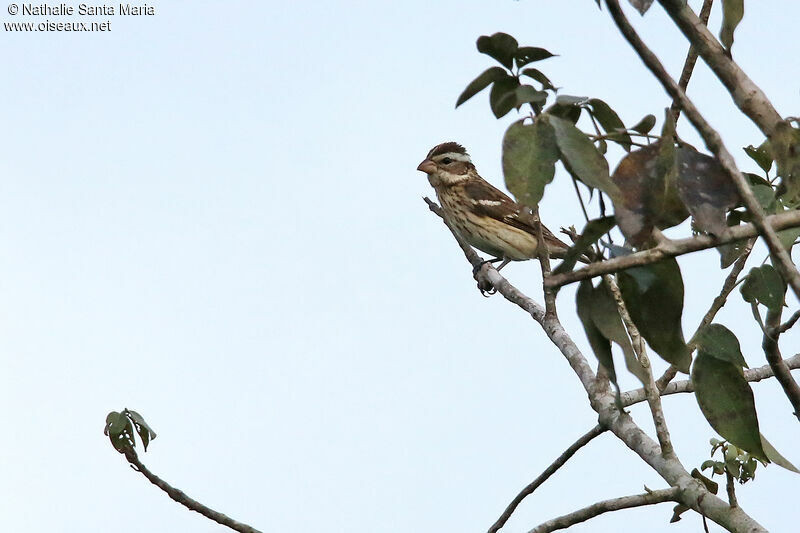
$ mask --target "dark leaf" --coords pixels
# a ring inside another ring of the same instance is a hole
[[[516,50],[515,56],[517,67],[520,68],[530,63],[553,57],[555,55],[543,48],[533,47],[521,47]]]
[[[720,32],[720,40],[729,52],[734,41],[734,32],[743,17],[744,11],[744,0],[723,0],[723,20]]]
[[[734,333],[724,326],[720,324],[712,323],[702,328],[698,333],[695,343],[699,349],[703,350],[709,355],[734,364],[738,366],[747,368],[748,366],[741,352],[740,344]]]
[[[555,163],[558,159],[559,154],[552,127],[543,120],[537,120],[531,125],[525,125],[522,121],[516,122],[509,127],[504,136],[503,143],[502,163],[506,186],[519,203],[532,207],[537,206],[543,195],[545,186],[552,181],[555,170]]]
[[[693,478],[697,479],[703,483],[707,490],[713,494],[717,494],[719,488],[718,484],[705,476],[699,471],[696,468],[692,470],[691,475]],[[705,465],[707,463],[710,461],[706,461]],[[706,469],[705,468],[701,466],[702,469]]]
[[[502,79],[511,77],[506,70],[500,67],[491,67],[481,74],[466,87],[459,97],[456,104],[456,108],[493,83]]]
[[[529,77],[542,84],[543,89],[546,89],[554,91],[556,90],[547,76],[537,69],[533,68],[526,68],[521,71],[521,75]]]
[[[773,163],[773,159],[765,143],[758,147],[750,145],[744,148],[745,153],[765,172],[769,172]]]
[[[567,251],[561,264],[553,270],[554,275],[571,271],[580,257],[588,249],[603,235],[608,232],[615,226],[616,222],[613,216],[609,216],[591,220],[587,223],[577,241]]]
[[[634,8],[638,10],[641,15],[644,15],[648,9],[649,9],[653,2],[653,0],[629,0],[629,2]]]
[[[726,212],[740,203],[739,195],[734,184],[722,167],[714,158],[700,153],[690,148],[676,148],[678,175],[677,185],[680,197],[692,216],[696,227],[705,232],[718,237],[722,236],[727,231]]]
[[[494,115],[498,118],[505,116],[511,110],[516,107],[516,90],[519,85],[519,79],[512,77],[497,80],[493,85],[490,94],[490,105]]]
[[[677,504],[673,509],[673,515],[670,520],[670,523],[674,523],[681,520],[681,515],[691,508],[683,504]],[[630,0],[632,3],[637,0]],[[649,0],[650,4],[653,0]]]
[[[777,310],[781,308],[784,302],[784,294],[786,288],[780,275],[772,265],[766,264],[759,267],[755,267],[751,269],[740,290],[744,300],[750,303],[756,302],[766,306],[768,309]]]
[[[626,151],[630,151],[631,145],[631,139],[629,135],[624,132],[625,126],[615,111],[606,103],[599,99],[593,98],[588,101],[594,116],[609,136],[609,139],[615,141],[621,145]]]
[[[649,133],[656,124],[656,118],[653,114],[648,114],[635,125],[630,128],[631,129],[638,132],[638,133],[645,134]]]
[[[606,160],[598,151],[589,138],[569,121],[549,115],[548,121],[553,127],[557,144],[561,154],[561,158],[569,172],[577,179],[590,187],[599,189],[613,198],[617,196],[619,192],[616,185],[611,180],[608,173],[608,164]]]
[[[592,302],[594,289],[590,280],[584,280],[579,283],[578,289],[576,292],[576,309],[578,316],[582,323],[591,347],[600,364],[608,371],[610,381],[617,386],[617,379],[612,356],[610,341],[599,330],[592,319]]]
[[[498,32],[490,36],[481,36],[477,41],[477,48],[479,52],[490,56],[510,70],[513,66],[513,60],[518,48],[518,43],[515,38],[502,32]]]
[[[734,242],[718,246],[717,249],[720,254],[720,268],[725,269],[732,265],[743,253],[746,245],[746,241],[739,240]],[[741,214],[737,211],[732,211],[728,213],[727,222],[729,227],[740,225],[741,218]]]
[[[678,263],[673,257],[651,264],[632,268],[618,272],[619,285],[628,311],[641,334],[655,352],[665,360],[674,365],[682,372],[688,373],[691,360],[690,351],[686,345],[681,327],[681,320],[684,297],[684,287]]]
[[[621,191],[621,195],[613,199],[615,215],[621,230],[631,244],[640,247],[648,242],[655,226],[661,229],[674,226],[685,220],[688,214],[678,194],[677,187],[677,171],[675,167],[674,146],[669,140],[665,139],[646,147],[633,151],[622,159],[613,174],[612,179]]]
[[[702,413],[714,430],[731,443],[767,462],[767,457],[762,447],[752,390],[744,377],[740,366],[717,358],[700,349],[692,367],[691,379],[695,387],[695,395]]]
[[[581,114],[582,109],[579,105],[556,103],[547,108],[547,114],[567,120],[574,125],[578,120]]]
[[[149,426],[138,412],[127,409],[125,411],[134,424],[136,431],[139,435],[142,441],[145,452],[146,451],[150,441],[156,438],[156,434]]]

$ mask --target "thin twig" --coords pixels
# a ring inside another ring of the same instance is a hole
[[[679,79],[679,87],[685,92],[694,69],[698,56],[697,50],[691,44]],[[699,17],[703,24],[707,26],[713,2],[713,0],[704,0]],[[679,119],[681,109],[677,100],[673,100],[670,110],[673,115],[675,123]]]
[[[571,445],[550,465],[533,481],[528,485],[514,498],[494,524],[489,528],[488,533],[495,533],[502,528],[522,501],[531,494],[561,467],[581,448],[587,444],[596,437],[607,430],[598,424]]]
[[[241,533],[260,533],[260,531],[246,524],[238,522],[225,515],[210,508],[191,498],[182,491],[173,487],[153,473],[139,460],[135,450],[129,448],[125,453],[126,458],[133,468],[141,473],[153,484],[167,493],[169,497],[187,508],[200,514],[218,523]]]
[[[794,414],[800,421],[800,387],[791,375],[789,368],[781,355],[778,343],[780,334],[779,332],[782,310],[782,306],[775,309],[768,309],[765,322],[765,332],[762,342],[762,348],[765,352],[766,358],[784,392],[794,409]]]
[[[745,370],[744,375],[747,382],[758,382],[775,376],[774,372],[769,364],[757,368]],[[660,395],[663,396],[681,393],[689,393],[694,391],[694,386],[690,379],[669,383]],[[646,394],[643,388],[638,388],[621,394],[622,406],[627,407],[642,402],[646,400]],[[786,367],[790,370],[800,369],[800,353],[784,360]]]
[[[600,501],[587,507],[548,521],[532,529],[529,533],[547,533],[557,530],[566,529],[574,525],[585,521],[607,512],[662,503],[670,501],[678,501],[680,490],[677,486],[669,488],[651,491],[641,494]]]
[[[596,262],[575,271],[550,276],[546,282],[548,286],[556,287],[634,267],[654,263],[670,257],[674,257],[757,236],[759,231],[753,224],[744,224],[729,228],[725,235],[719,238],[703,235],[677,240],[664,239],[657,246],[625,256],[618,257],[604,261]],[[773,229],[778,230],[800,226],[800,210],[793,210],[766,217],[766,221]]]
[[[644,43],[633,28],[620,7],[618,0],[605,0],[609,12],[622,34],[635,50],[647,67],[660,82],[671,97],[678,100],[687,117],[703,139],[707,147],[713,154],[735,186],[742,201],[769,250],[775,266],[783,278],[791,287],[796,297],[800,299],[800,274],[780,240],[774,228],[768,223],[765,213],[750,187],[748,179],[738,169],[732,155],[726,148],[718,132],[712,128],[692,102],[669,75],[657,57]],[[672,1],[659,0],[664,5],[673,5]],[[681,3],[686,7],[686,0]]]
[[[800,318],[800,310],[796,310],[792,315],[785,323],[781,324],[777,331],[778,334],[782,334],[791,329],[794,325]]]
[[[544,239],[542,225],[537,206],[532,212],[535,222],[538,243],[537,252],[540,263],[543,281],[547,280],[551,272],[549,256],[549,248]],[[546,315],[556,317],[557,319],[556,296],[556,290],[548,287],[543,283],[543,289]]]
[[[738,507],[738,502],[735,493],[735,481],[733,475],[725,468],[726,480],[726,489],[728,497],[730,507]]]
[[[651,364],[645,348],[645,343],[628,312],[616,281],[609,275],[603,277],[605,283],[613,297],[637,358],[645,372],[646,379],[643,383],[654,424],[662,455],[669,457],[675,455],[666,421],[661,404],[659,392],[654,381]]]

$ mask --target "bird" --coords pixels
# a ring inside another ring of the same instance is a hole
[[[512,261],[522,261],[538,257],[539,243],[537,225],[530,211],[493,186],[479,175],[466,150],[462,145],[452,141],[439,144],[430,150],[416,169],[427,174],[429,182],[434,189],[443,211],[444,217],[451,226],[469,245],[495,257],[483,263],[502,263],[495,269],[500,270]],[[569,247],[541,223],[542,236],[551,257],[562,258]]]

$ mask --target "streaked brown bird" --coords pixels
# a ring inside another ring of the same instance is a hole
[[[468,244],[494,257],[490,262],[501,262],[498,271],[511,261],[527,260],[538,256],[538,233],[533,216],[505,194],[480,177],[464,147],[454,142],[445,142],[434,147],[416,169],[428,174],[428,180],[435,190],[446,219]],[[551,257],[562,258],[569,247],[542,224],[542,235]]]

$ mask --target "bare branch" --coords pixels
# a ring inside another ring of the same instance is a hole
[[[685,0],[659,0],[659,2],[711,69],[721,81],[731,95],[738,108],[753,121],[766,136],[770,136],[781,118],[764,93],[726,53],[724,48],[693,11]]]
[[[644,341],[629,314],[626,307],[619,288],[613,278],[608,275],[603,278],[614,299],[636,355],[646,374],[646,381],[643,383],[660,446],[662,455],[667,456],[673,456],[674,452],[660,399],[660,395],[653,378],[651,363],[647,355]]]
[[[495,533],[502,528],[522,501],[524,499],[531,494],[563,465],[581,448],[587,444],[596,437],[607,430],[601,426],[597,425],[571,445],[549,466],[533,481],[528,485],[515,497],[495,523],[489,528],[488,533]]]
[[[800,317],[800,310],[796,310],[792,315],[785,323],[781,324],[777,331],[778,334],[782,334],[791,329]]]
[[[793,263],[789,254],[782,244],[775,230],[766,220],[766,216],[751,188],[747,179],[738,169],[732,156],[725,147],[719,134],[711,127],[691,101],[668,74],[659,60],[643,42],[630,24],[621,9],[618,0],[606,0],[606,4],[615,23],[648,68],[660,82],[672,98],[678,100],[688,119],[702,137],[707,147],[714,155],[734,184],[759,233],[763,237],[773,259],[773,263],[784,279],[791,286],[796,297],[800,299],[800,274]],[[662,5],[674,7],[678,2],[674,0],[660,0]],[[734,88],[740,90],[743,83],[750,80],[744,76]],[[680,4],[695,17],[684,0]],[[708,61],[702,47],[698,45],[699,52]],[[754,91],[759,89],[750,82]],[[708,32],[706,28],[700,24],[701,28]],[[764,96],[764,102],[769,103]]]
[[[139,460],[135,450],[130,449],[125,452],[125,457],[135,470],[140,472],[153,484],[167,493],[170,498],[184,506],[190,510],[196,512],[218,523],[241,533],[260,533],[260,531],[246,524],[238,522],[225,515],[210,508],[191,498],[182,491],[173,487],[147,469],[145,465]]]
[[[774,372],[770,365],[765,365],[757,368],[745,370],[743,375],[748,382],[757,382],[769,378],[774,377]],[[662,396],[680,393],[688,393],[694,391],[694,387],[690,379],[669,383],[661,394]],[[621,394],[622,404],[625,407],[646,401],[646,395],[643,388],[638,388]],[[800,369],[800,352],[792,357],[784,360],[786,367],[790,370]]]
[[[800,420],[800,387],[792,376],[786,362],[782,358],[778,344],[782,307],[775,310],[768,309],[765,324],[765,331],[762,342],[762,347],[765,353],[768,364],[772,369],[776,378],[793,407],[795,416]]]
[[[566,529],[576,524],[583,522],[607,512],[673,501],[677,503],[680,489],[676,487],[651,491],[642,494],[623,497],[601,501],[579,510],[548,521],[533,529],[528,533],[547,533],[557,530]]]
[[[550,276],[546,282],[548,287],[557,287],[578,281],[616,272],[625,269],[657,262],[666,258],[678,256],[757,236],[759,230],[752,224],[744,224],[729,228],[727,234],[720,238],[704,235],[678,240],[665,239],[656,246],[646,250],[600,262],[595,262],[583,268],[570,272]],[[775,230],[780,230],[800,226],[800,211],[794,210],[766,217],[765,222]]]
[[[735,493],[735,481],[733,475],[725,468],[726,480],[726,489],[730,507],[738,507],[738,502]]]
[[[696,48],[691,44],[679,79],[679,87],[685,92],[694,69],[698,56]],[[709,18],[713,2],[713,0],[704,0],[699,17],[702,23],[706,26]],[[673,100],[670,110],[674,118],[674,121],[677,122],[680,116],[681,109],[677,100]]]

